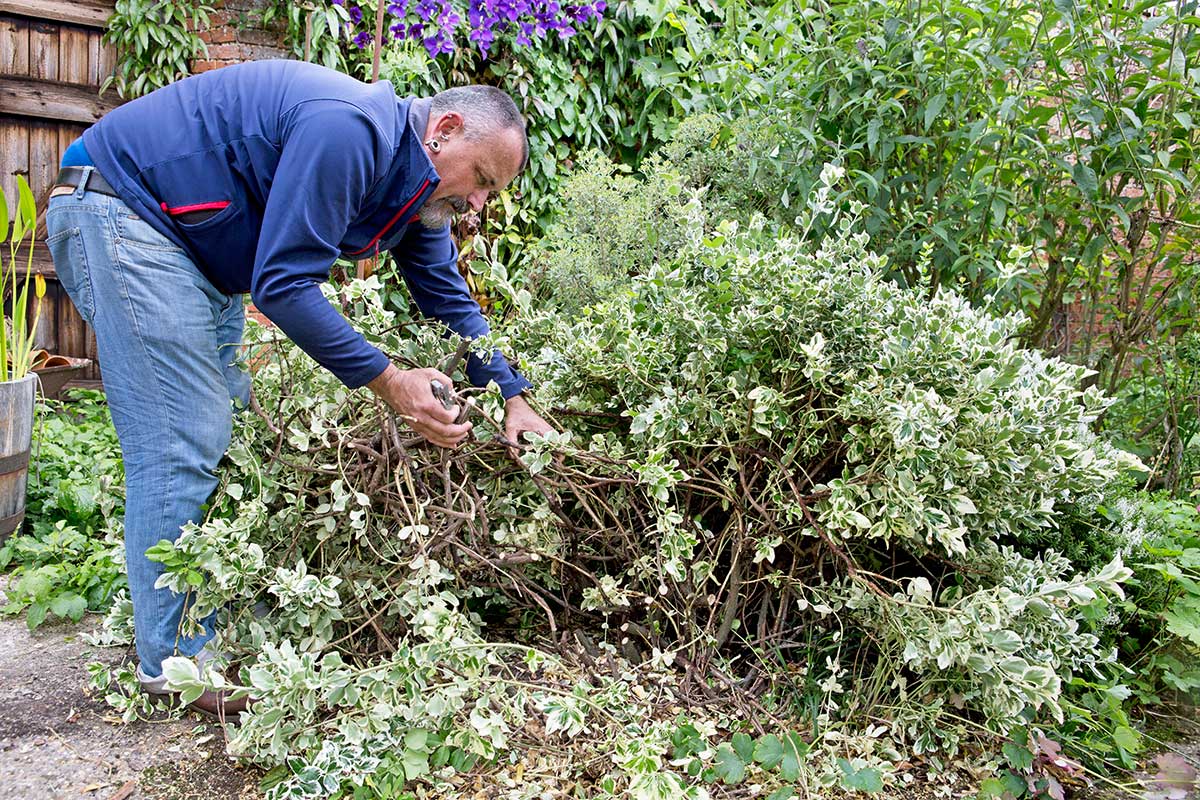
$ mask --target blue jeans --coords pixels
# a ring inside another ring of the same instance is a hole
[[[204,521],[206,504],[217,485],[216,469],[231,440],[233,401],[245,406],[249,397],[250,378],[236,363],[244,325],[243,298],[219,293],[180,248],[153,229],[117,198],[78,189],[73,194],[51,197],[46,220],[49,246],[60,282],[95,331],[105,391],[122,450],[126,479],[125,545],[128,580],[134,613],[136,647],[143,677],[160,677],[162,659],[172,655],[195,656],[212,634],[212,618],[206,622],[203,636],[183,637],[179,629],[187,597],[154,586],[162,566],[146,559],[144,551],[161,540],[176,540],[184,523]]]

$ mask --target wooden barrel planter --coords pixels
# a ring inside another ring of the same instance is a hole
[[[36,375],[29,375],[13,381],[0,382],[0,543],[19,529],[25,515],[26,491],[37,380]]]

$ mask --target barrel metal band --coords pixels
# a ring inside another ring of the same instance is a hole
[[[5,517],[0,517],[0,540],[17,530],[20,526],[25,514],[24,508],[20,511],[13,515]]]
[[[7,456],[0,457],[0,475],[2,475],[27,469],[29,463],[30,453],[29,449],[28,450]]]

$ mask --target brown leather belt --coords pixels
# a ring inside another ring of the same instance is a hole
[[[73,166],[61,168],[55,181],[54,188],[64,187],[77,188],[87,172],[88,176],[86,190],[95,192],[113,197],[121,197],[96,169],[87,170],[83,167]]]

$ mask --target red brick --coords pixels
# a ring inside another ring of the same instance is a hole
[[[246,304],[246,312],[247,316],[254,319],[265,326],[273,327],[274,323],[266,317],[263,313],[259,311],[253,303]]]
[[[292,55],[284,46],[286,19],[280,16],[265,28],[261,23],[262,13],[269,0],[217,0],[217,7],[209,16],[209,24],[198,34],[207,46],[207,52],[193,63],[192,72],[199,73],[209,71],[234,63],[256,60],[287,58]]]
[[[274,31],[255,28],[242,28],[236,34],[240,43],[270,47],[279,49],[283,48],[284,31]]]
[[[241,46],[236,43],[229,43],[227,44],[219,44],[208,47],[207,55],[209,60],[223,60],[232,61],[243,60],[243,56]]]
[[[220,27],[198,32],[198,35],[200,39],[210,45],[236,42],[237,38],[236,31],[229,27]]]
[[[232,61],[198,60],[193,62],[191,70],[193,74],[198,74],[234,64],[239,62]]]
[[[282,48],[273,46],[266,46],[250,44],[241,44],[240,60],[256,60],[277,59],[283,57],[285,54]]]
[[[261,18],[262,11],[266,4],[265,0],[226,0],[221,4],[223,8],[235,11],[242,11],[251,12],[253,16]]]

